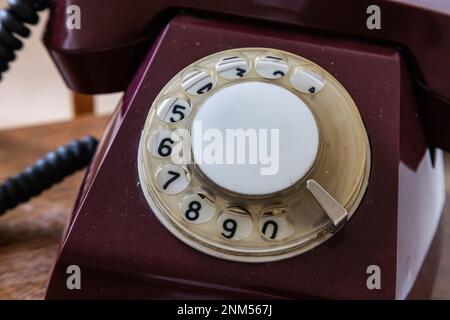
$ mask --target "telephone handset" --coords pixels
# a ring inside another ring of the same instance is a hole
[[[125,11],[121,1],[62,0],[53,2],[44,42],[70,88],[87,93],[101,93],[125,90],[85,178],[59,252],[47,292],[47,298],[144,298],[402,298],[428,293],[426,288],[416,286],[438,223],[444,200],[442,152],[436,148],[450,149],[447,120],[450,115],[450,91],[446,79],[450,66],[446,61],[450,48],[447,30],[450,25],[449,7],[418,1],[377,1],[383,15],[382,29],[368,30],[364,20],[369,1],[304,1],[288,6],[285,1],[241,1],[238,6],[229,1],[193,2],[180,0],[148,2],[135,0]],[[83,271],[83,290],[66,289],[67,266],[78,265]],[[66,29],[67,7],[78,6],[82,12],[81,29]],[[382,285],[369,283],[371,269],[381,273]]]

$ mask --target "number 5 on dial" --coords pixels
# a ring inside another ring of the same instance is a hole
[[[186,116],[190,113],[191,109],[190,103],[185,99],[175,96],[164,99],[158,106],[157,109],[157,114],[159,119],[167,123],[173,123],[178,122],[186,118]]]

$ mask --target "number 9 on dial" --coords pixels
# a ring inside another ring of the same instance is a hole
[[[233,209],[229,210],[225,210],[219,217],[217,221],[217,225],[219,229],[220,233],[225,239],[232,240],[239,240],[247,238],[252,233],[253,225],[252,219],[250,215],[243,210],[239,211],[243,211],[238,213]]]

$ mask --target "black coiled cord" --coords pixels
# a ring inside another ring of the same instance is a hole
[[[51,3],[51,0],[8,0],[9,8],[0,11],[0,80],[1,78],[1,74],[9,68],[8,64],[16,58],[15,51],[20,50],[23,45],[22,41],[16,36],[18,35],[24,38],[28,37],[30,34],[30,29],[25,25],[27,24],[34,25],[38,23],[39,17],[37,13],[49,7]]]
[[[53,185],[61,181],[66,177],[83,168],[90,162],[95,152],[98,142],[93,136],[88,136],[80,140],[76,140],[49,153],[34,164],[13,177],[7,179],[0,187],[0,216],[6,211],[13,208],[19,204],[29,200],[30,198],[39,194]]]
[[[79,140],[75,140],[69,144],[61,147],[54,151],[49,153],[43,158],[13,177],[7,179],[0,187],[0,215],[46,190],[66,177],[83,168],[90,162],[95,152],[98,142],[94,137],[89,136]],[[18,36],[25,38],[30,35],[30,30],[26,24],[33,25],[38,23],[39,19],[38,12],[47,8],[51,5],[51,0],[8,0],[9,8],[0,11],[0,81],[1,79],[1,74],[8,69],[9,62],[13,61],[16,58],[15,51],[20,50],[23,44]]]

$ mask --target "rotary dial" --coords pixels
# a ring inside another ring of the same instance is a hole
[[[169,231],[185,243],[207,254],[226,259],[245,262],[261,262],[279,260],[305,252],[325,241],[345,225],[354,213],[364,195],[370,170],[370,148],[366,131],[356,105],[342,85],[324,69],[310,61],[297,55],[279,50],[263,48],[243,48],[219,52],[199,60],[181,71],[166,84],[151,105],[140,142],[138,164],[141,186],[152,211]]]

